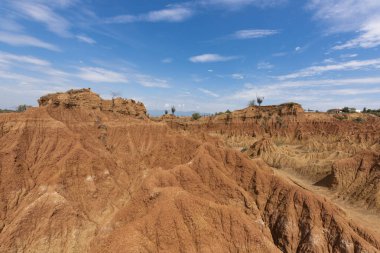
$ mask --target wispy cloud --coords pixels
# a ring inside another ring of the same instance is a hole
[[[152,77],[148,75],[138,74],[137,73],[134,77],[135,81],[139,84],[146,87],[151,87],[168,88],[169,86],[169,84],[167,80],[156,78]]]
[[[60,51],[60,49],[56,46],[46,42],[40,40],[34,37],[26,35],[21,34],[17,34],[3,31],[0,31],[0,42],[1,42],[14,46],[29,46],[42,48],[54,51]]]
[[[380,45],[380,18],[376,18],[365,23],[360,30],[360,34],[358,37],[344,43],[343,44],[334,46],[333,49],[338,50],[354,48],[359,48],[357,47],[366,48],[371,48],[376,47]]]
[[[380,46],[380,18],[378,17],[380,12],[380,1],[374,0],[323,0],[325,1],[317,0],[309,0],[308,7],[311,10],[315,11],[314,19],[321,20],[326,23],[327,23],[329,32],[355,32],[359,31],[359,35],[355,38],[333,48],[333,49],[338,50],[360,47],[363,48],[370,48]]]
[[[15,62],[19,63],[34,64],[32,65],[46,66],[50,65],[50,62],[47,61],[42,59],[37,58],[32,56],[18,55],[8,53],[0,51],[0,64],[8,64],[6,65],[12,64],[12,66]]]
[[[258,7],[263,8],[276,6],[281,5],[287,2],[287,0],[199,0],[198,2],[202,4],[203,5],[210,5],[215,6],[221,8],[221,7],[225,8],[226,7],[231,10],[238,10],[246,6],[252,5]]]
[[[95,40],[85,35],[77,35],[76,37],[79,41],[90,44],[95,44],[96,42]]]
[[[274,66],[275,65],[268,63],[270,62],[259,62],[257,65],[257,69],[262,70],[268,70],[273,68]]]
[[[190,61],[194,63],[200,63],[217,62],[224,62],[234,60],[238,58],[237,56],[224,56],[217,54],[203,54],[201,55],[193,56],[189,58],[189,62]]]
[[[179,6],[175,7],[156,11],[149,12],[146,16],[145,14],[145,20],[151,22],[167,21],[172,22],[180,22],[192,16],[194,12],[190,9],[185,7]]]
[[[232,38],[239,39],[248,39],[261,38],[271,36],[279,33],[279,31],[277,30],[259,29],[248,29],[246,30],[240,30],[235,32],[232,36]]]
[[[106,83],[129,84],[137,84],[145,87],[156,88],[169,88],[170,86],[169,82],[165,79],[155,77],[145,73],[142,73],[131,68],[121,68],[112,64],[107,64],[101,67],[97,66],[96,67],[92,66],[78,67],[79,72],[75,74],[75,77],[88,81],[96,83],[101,83],[108,84]]]
[[[369,68],[379,68],[380,66],[380,58],[376,58],[378,59],[365,60],[359,61],[361,60],[356,60],[345,62],[327,65],[321,66],[314,66],[303,69],[297,72],[286,75],[279,76],[278,78],[279,80],[283,80],[294,79],[304,77],[308,77],[322,74],[322,73],[330,71],[355,70],[371,67]]]
[[[136,15],[121,15],[113,17],[106,19],[106,23],[121,23],[144,22],[180,22],[185,20],[189,18],[193,15],[193,9],[185,6],[177,5],[179,6],[170,6],[167,8],[160,10],[152,11],[147,13]]]
[[[78,83],[71,80],[69,74],[61,70],[54,68],[50,62],[44,59],[29,55],[14,54],[6,52],[0,51],[0,90],[0,102],[2,106],[6,105],[10,106],[15,105],[18,103],[24,103],[35,104],[36,99],[40,96],[47,93],[66,89],[75,88],[72,83]]]
[[[268,84],[264,85],[260,85],[246,84],[244,89],[237,92],[231,97],[234,99],[248,99],[252,97],[257,93],[265,95],[269,98],[270,97],[275,98],[279,96],[282,98],[295,94],[302,95],[302,93],[307,93],[308,91],[312,94],[314,94],[314,99],[318,99],[321,95],[333,95],[342,94],[346,95],[350,93],[346,90],[364,90],[362,85],[371,86],[380,84],[380,77],[369,77],[367,78],[334,79],[309,80],[289,81]],[[345,88],[349,86],[352,88]],[[284,97],[281,95],[285,95]]]
[[[81,67],[77,76],[82,79],[88,81],[99,83],[128,83],[128,80],[126,76],[122,73],[117,72],[101,68],[95,67]]]
[[[339,56],[341,57],[339,58],[354,58],[358,56],[358,54],[344,54]]]
[[[160,61],[163,63],[168,64],[173,62],[173,59],[171,58],[165,58]]]
[[[219,97],[219,95],[209,90],[202,88],[198,88],[198,90],[207,95],[214,97]]]
[[[242,80],[246,77],[242,74],[238,73],[235,73],[231,75],[232,78],[238,80]]]
[[[12,1],[12,6],[22,14],[23,14],[25,18],[33,20],[42,23],[46,26],[48,30],[58,35],[63,37],[67,37],[71,36],[69,30],[71,25],[66,19],[59,15],[48,6],[37,1]]]
[[[376,94],[380,93],[380,88],[371,88],[367,89],[357,88],[352,88],[350,89],[344,89],[330,90],[329,92],[333,93],[331,94],[342,95],[357,95],[372,94]]]

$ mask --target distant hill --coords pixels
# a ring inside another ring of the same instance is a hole
[[[0,113],[5,113],[16,112],[14,110],[4,109],[0,109]]]

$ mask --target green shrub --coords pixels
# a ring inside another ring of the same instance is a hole
[[[24,104],[25,105],[19,105],[17,108],[17,112],[21,112],[26,111],[26,110],[28,107],[28,106]]]
[[[192,119],[195,120],[197,120],[202,117],[201,116],[200,114],[196,112],[197,113],[193,113],[192,115]]]

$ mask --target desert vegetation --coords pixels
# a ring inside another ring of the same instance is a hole
[[[31,106],[23,104],[23,105],[16,106],[18,107],[14,110],[8,109],[0,109],[0,113],[4,113],[17,112],[23,112],[27,110],[27,109],[31,107]]]
[[[200,113],[196,113],[198,112],[192,114],[192,118],[193,120],[197,120],[201,118],[201,117]]]
[[[365,113],[375,115],[380,117],[380,109],[370,109],[364,108],[362,112]]]

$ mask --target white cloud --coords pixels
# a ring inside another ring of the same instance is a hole
[[[16,10],[20,11],[24,16],[25,18],[33,20],[37,22],[43,23],[51,32],[55,33],[60,36],[65,37],[70,37],[69,27],[70,29],[70,23],[64,18],[56,13],[49,7],[45,4],[40,3],[37,1],[13,1],[12,4]]]
[[[133,15],[120,15],[118,16],[108,18],[104,21],[107,23],[113,24],[111,23],[120,23],[118,24],[125,23],[130,23],[139,21],[138,17]]]
[[[297,46],[294,50],[297,52],[301,50],[301,47]]]
[[[280,33],[276,30],[272,30],[256,29],[250,29],[248,30],[242,30],[236,31],[233,35],[234,38],[239,39],[246,39],[261,38],[266,37]]]
[[[271,7],[283,4],[287,2],[287,0],[199,0],[200,3],[204,5],[211,5],[213,6],[226,8],[226,7],[231,10],[237,10],[249,5],[251,5],[263,8],[267,7]]]
[[[145,87],[170,88],[170,84],[169,81],[163,78],[154,76],[138,71],[133,64],[124,60],[117,60],[109,61],[95,60],[96,67],[92,66],[78,67],[80,71],[75,75],[84,80],[105,83],[121,83],[138,84]]]
[[[178,22],[183,21],[193,15],[193,13],[191,9],[179,6],[179,7],[170,8],[156,11],[149,12],[144,18],[146,21],[153,22],[165,21],[174,22]]]
[[[49,66],[50,64],[48,61],[37,58],[32,56],[18,55],[8,53],[0,51],[0,64],[12,65],[13,64],[16,62],[18,63],[22,63],[35,65],[44,66]]]
[[[330,64],[337,62],[332,58],[326,58],[328,59],[324,59],[323,62],[323,63]]]
[[[348,95],[371,94],[375,94],[380,93],[380,88],[372,88],[368,89],[358,88],[353,88],[351,89],[342,89],[330,90],[329,92],[333,93],[331,94],[342,95]]]
[[[215,97],[219,97],[219,95],[209,90],[201,88],[198,88],[198,90],[205,94],[207,94],[207,95]]]
[[[96,42],[95,40],[85,35],[77,35],[76,37],[79,41],[90,44],[95,44]]]
[[[380,58],[376,58],[378,59],[365,60],[361,60],[363,61],[356,60],[345,62],[335,64],[320,66],[314,66],[306,68],[294,73],[286,75],[280,76],[277,78],[280,80],[296,79],[296,78],[313,76],[321,74],[325,72],[332,71],[351,70],[355,70],[364,68],[368,67],[375,68],[379,68],[380,66]]]
[[[127,83],[128,81],[127,77],[122,73],[120,73],[105,69],[96,67],[83,67],[78,69],[81,71],[78,73],[78,77],[84,80],[93,82],[106,83]]]
[[[364,90],[363,85],[371,86],[374,85],[380,85],[380,77],[369,77],[367,78],[337,79],[306,80],[292,81],[288,81],[263,85],[253,85],[249,83],[245,84],[244,89],[237,92],[229,98],[234,99],[249,99],[256,96],[256,94],[261,94],[267,97],[271,97],[273,98],[278,97],[282,99],[294,93],[295,94],[301,95],[304,93],[309,92],[314,95],[315,99],[319,97],[315,94],[324,95],[326,94],[331,95],[335,95],[339,93],[338,91],[342,91],[341,93],[346,95],[349,93],[347,88],[340,89],[336,89],[336,87],[343,87],[355,85],[361,88],[353,88],[349,90]]]
[[[341,58],[354,58],[358,56],[358,54],[344,54],[339,57]]]
[[[273,65],[268,62],[259,62],[257,65],[257,69],[264,70],[265,70],[271,69],[275,66]]]
[[[380,1],[376,0],[309,0],[308,8],[315,11],[315,18],[323,21],[327,24],[329,32],[357,32],[360,34],[355,38],[334,47],[335,50],[339,50],[358,47],[367,48],[376,47],[380,45],[380,20],[379,16],[380,10]]]
[[[1,42],[14,46],[29,46],[42,48],[54,51],[60,51],[60,49],[56,46],[40,40],[34,37],[26,35],[12,33],[1,31],[0,32],[0,42]]]
[[[243,80],[245,78],[244,75],[243,75],[239,73],[235,73],[231,75],[232,78],[238,80]]]
[[[106,23],[121,23],[144,22],[180,22],[185,20],[189,18],[193,15],[193,10],[185,6],[181,6],[177,5],[178,6],[170,6],[165,9],[154,11],[149,12],[145,14],[135,15],[121,15],[109,18],[106,21]]]
[[[236,59],[238,58],[235,56],[222,56],[218,54],[203,54],[201,55],[193,56],[189,58],[190,61],[194,63],[199,63],[216,62],[224,62]]]
[[[169,84],[167,80],[156,78],[152,77],[148,75],[138,74],[136,74],[134,78],[135,78],[136,82],[143,86],[147,87],[151,87],[168,88],[169,86]]]
[[[334,46],[333,49],[338,50],[354,48],[359,48],[357,47],[366,48],[371,48],[376,47],[380,45],[380,18],[376,18],[375,20],[371,20],[365,23],[361,29],[360,30],[360,35],[356,38],[346,42],[340,45]]]
[[[160,61],[163,63],[168,64],[173,62],[173,59],[171,58],[165,58]]]
[[[28,55],[12,54],[4,51],[0,51],[0,90],[0,103],[4,106],[13,106],[22,103],[35,104],[37,98],[42,95],[51,92],[60,90],[60,91],[72,88],[76,88],[72,85],[79,82],[72,80],[69,74],[61,70],[54,68],[51,63],[43,59]]]

